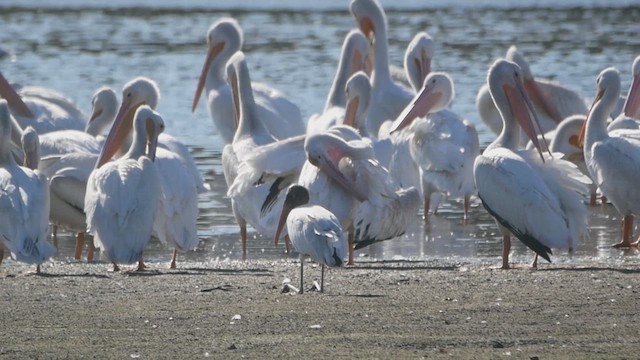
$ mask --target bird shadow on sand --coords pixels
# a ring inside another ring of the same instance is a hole
[[[273,271],[268,269],[260,268],[238,269],[222,269],[208,268],[193,267],[183,269],[189,271],[218,274],[221,275],[230,275],[259,276],[273,276]]]
[[[617,272],[624,274],[640,274],[640,268],[631,269],[627,268],[603,267],[589,266],[587,267],[571,267],[545,268],[534,270],[537,271],[560,271],[583,272],[609,271]]]
[[[461,266],[453,265],[431,265],[421,264],[418,262],[400,262],[398,266],[388,265],[384,265],[384,263],[379,263],[375,262],[369,263],[359,263],[357,261],[355,265],[346,267],[346,269],[361,270],[373,270],[396,271],[421,270],[428,270],[451,271],[458,271]]]
[[[43,272],[38,274],[34,272],[26,273],[15,275],[17,276],[30,276],[46,278],[66,278],[70,277],[89,278],[109,278],[108,274],[86,273],[79,274],[77,273],[70,273],[72,274],[64,273],[45,273]]]

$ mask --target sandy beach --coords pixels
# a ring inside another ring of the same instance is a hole
[[[283,281],[290,278],[292,286],[298,286],[299,260],[288,259],[276,261],[182,263],[177,270],[166,270],[165,264],[153,263],[146,272],[110,272],[107,263],[92,264],[59,262],[44,264],[44,275],[34,275],[32,267],[14,264],[0,266],[0,359],[137,358],[143,359],[178,358],[443,358],[597,358],[633,359],[640,353],[640,344],[637,340],[640,327],[638,278],[640,274],[640,265],[609,265],[602,263],[543,264],[537,271],[524,266],[507,271],[494,268],[497,264],[429,262],[359,262],[353,267],[328,271],[325,292],[283,293]],[[308,263],[305,269],[305,288],[320,277],[320,268]]]

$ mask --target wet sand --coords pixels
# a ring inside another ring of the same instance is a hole
[[[182,263],[177,270],[164,269],[165,264],[151,264],[147,272],[109,272],[109,265],[59,262],[45,264],[44,275],[33,275],[33,267],[12,264],[0,267],[0,358],[139,358],[143,359],[223,357],[268,358],[419,358],[423,357],[478,358],[637,358],[640,351],[639,333],[640,327],[640,263],[609,265],[605,263],[543,264],[538,271],[525,267],[507,271],[496,269],[495,264],[430,262],[360,262],[355,267],[328,271],[325,292],[282,293],[283,281],[288,277],[294,286],[298,285],[299,261],[293,260],[236,262]],[[307,263],[305,270],[306,288],[319,278],[319,268]]]

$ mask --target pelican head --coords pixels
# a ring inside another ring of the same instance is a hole
[[[414,36],[414,37],[408,46],[405,54],[404,63],[404,67],[409,81],[414,89],[415,92],[418,92],[425,79],[431,70],[431,62],[435,52],[435,43],[431,37],[425,32],[420,32]]]
[[[192,112],[194,111],[204,88],[208,73],[214,64],[213,69],[220,78],[223,78],[222,72],[226,63],[230,56],[241,49],[243,42],[243,33],[241,28],[235,19],[227,17],[223,17],[212,24],[209,28],[207,34],[207,44],[208,50],[203,67],[200,74],[192,106]]]
[[[359,129],[364,127],[370,100],[371,87],[368,76],[363,71],[359,71],[350,77],[346,84],[345,89],[347,99],[347,103],[344,121],[344,124]]]
[[[375,37],[376,32],[383,30],[386,25],[386,18],[382,7],[377,0],[353,0],[350,5],[350,10],[360,29],[365,36],[371,40]]]
[[[490,67],[487,81],[489,85],[489,90],[495,104],[503,119],[503,129],[498,139],[503,139],[507,131],[512,128],[511,124],[515,118],[519,123],[521,127],[530,139],[542,157],[542,147],[537,137],[537,133],[541,133],[538,119],[532,104],[528,97],[523,84],[523,74],[521,68],[515,63],[503,59],[499,59]],[[544,148],[547,148],[546,143]]]
[[[368,200],[368,196],[363,189],[357,186],[354,181],[345,176],[340,168],[342,158],[348,158],[352,160],[359,160],[373,158],[373,150],[370,144],[360,140],[345,141],[333,132],[310,135],[305,141],[305,150],[309,162],[313,165],[317,167],[360,201]]]
[[[85,131],[91,135],[95,136],[101,133],[105,127],[111,123],[115,119],[118,106],[118,100],[115,91],[108,87],[102,87],[97,90],[92,99],[92,113],[85,129]]]
[[[137,158],[142,155],[146,154],[151,160],[155,160],[155,154],[157,146],[157,140],[158,136],[164,129],[164,122],[160,115],[147,105],[142,105],[136,110],[133,123],[134,133],[134,140],[126,156],[130,158]],[[98,163],[99,163],[98,167],[101,166],[102,156]],[[105,147],[108,145],[105,142]]]
[[[597,119],[593,119],[594,111],[597,105],[604,101],[605,106],[608,107],[605,112],[606,114],[610,114],[616,102],[620,95],[621,87],[620,73],[615,67],[610,67],[603,70],[598,76],[596,80],[597,87],[596,96],[592,104],[580,133],[579,142],[580,144],[585,145],[585,137],[589,123],[592,123],[602,121],[602,125],[606,128],[606,121],[608,120],[608,116]]]
[[[0,72],[0,97],[4,98],[7,102],[11,109],[16,114],[24,117],[33,118],[34,116],[30,109],[28,107],[23,101],[19,94],[15,90],[13,87]]]
[[[97,164],[101,165],[110,159],[117,151],[119,147],[132,130],[134,115],[138,108],[143,105],[147,105],[152,109],[156,107],[160,96],[160,93],[157,85],[153,80],[143,77],[138,77],[129,82],[123,87],[121,104],[106,140],[101,153],[100,158]]]
[[[296,185],[291,185],[287,191],[285,199],[276,230],[274,240],[275,246],[278,246],[280,235],[285,224],[289,213],[295,208],[309,203],[310,196],[308,190],[304,186]]]
[[[421,90],[414,98],[410,104],[406,107],[394,122],[391,128],[391,133],[398,131],[410,125],[415,118],[423,117],[430,113],[434,113],[443,109],[450,103],[454,96],[454,91],[453,82],[451,78],[448,74],[440,72],[432,72],[425,79]]]
[[[539,105],[549,116],[551,118],[559,124],[563,119],[553,100],[555,99],[550,99],[544,94],[535,80],[532,74],[530,67],[528,63],[517,49],[516,45],[512,45],[508,50],[506,55],[506,59],[515,63],[521,68],[523,83],[528,95],[533,102],[534,103]]]
[[[624,108],[624,112],[627,117],[636,118],[640,117],[640,56],[637,56],[634,61],[632,67],[633,78],[631,86],[625,102]]]
[[[25,155],[24,160],[24,166],[30,169],[34,170],[38,168],[39,159],[40,155],[40,144],[38,135],[34,128],[29,126],[22,132],[22,147]]]
[[[559,124],[556,129],[555,134],[549,145],[549,148],[552,153],[559,152],[563,153],[571,161],[584,160],[583,153],[583,147],[579,140],[581,129],[585,122],[585,116],[581,114],[577,114],[572,116],[568,117]]]
[[[343,45],[342,53],[345,59],[351,58],[351,65],[349,73],[351,74],[364,69],[369,49],[369,43],[362,33],[357,29],[352,29],[345,38]]]

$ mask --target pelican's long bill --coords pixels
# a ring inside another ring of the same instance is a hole
[[[503,84],[503,90],[508,101],[513,115],[516,119],[527,136],[532,142],[538,151],[544,163],[543,151],[548,151],[548,147],[542,131],[541,132],[538,118],[534,108],[526,93],[524,88],[521,82],[516,82],[516,86],[514,87],[508,84]],[[542,134],[542,145],[538,139],[538,134]]]
[[[362,188],[358,186],[352,181],[345,176],[340,170],[337,163],[336,165],[330,160],[325,157],[319,157],[321,158],[317,161],[313,159],[308,159],[311,163],[319,168],[326,174],[334,180],[348,192],[352,194],[357,199],[362,202],[368,200],[368,194]],[[338,162],[340,159],[338,157]]]
[[[18,115],[26,117],[33,118],[34,116],[30,109],[29,109],[20,96],[2,74],[0,71],[0,96],[6,100],[11,110],[16,112]]]
[[[211,63],[224,47],[226,43],[222,42],[214,46],[209,49],[206,59],[200,74],[199,79],[193,101],[192,106],[192,112],[194,112],[200,97],[204,88],[206,77],[211,64]]]
[[[96,164],[96,168],[100,168],[105,163],[111,159],[130,132],[132,127],[134,114],[136,109],[144,103],[133,104],[125,98],[123,100],[109,133],[108,134],[104,144],[97,163]]]
[[[554,102],[544,95],[539,86],[533,79],[524,79],[524,86],[531,99],[535,103],[540,105],[549,116],[551,118],[557,123],[560,123],[563,119],[563,118]]]
[[[279,219],[275,234],[274,243],[274,244],[277,248],[278,245],[280,236],[284,227],[286,223],[287,218],[290,212],[293,208],[292,203],[291,205],[287,198],[283,205],[283,206]]]
[[[587,124],[590,116],[591,112],[598,101],[600,101],[604,94],[604,91],[599,91],[601,92],[598,92],[590,108],[586,118],[582,126],[578,140],[578,145],[579,143],[580,147],[584,147],[584,144],[586,133]]]
[[[358,124],[356,124],[356,115],[359,104],[359,98],[360,97],[356,96],[348,99],[343,123],[354,128],[358,128]]]
[[[427,55],[426,50],[427,49],[422,48],[420,52],[420,60],[416,59],[414,59],[416,67],[417,67],[419,76],[421,82],[423,82],[426,77],[427,77],[431,70],[431,58]]]
[[[432,83],[424,85],[420,92],[416,95],[412,101],[401,113],[391,126],[391,133],[398,131],[410,125],[413,120],[418,117],[423,117],[428,114],[431,109],[442,99],[442,92],[434,92],[435,85]]]

